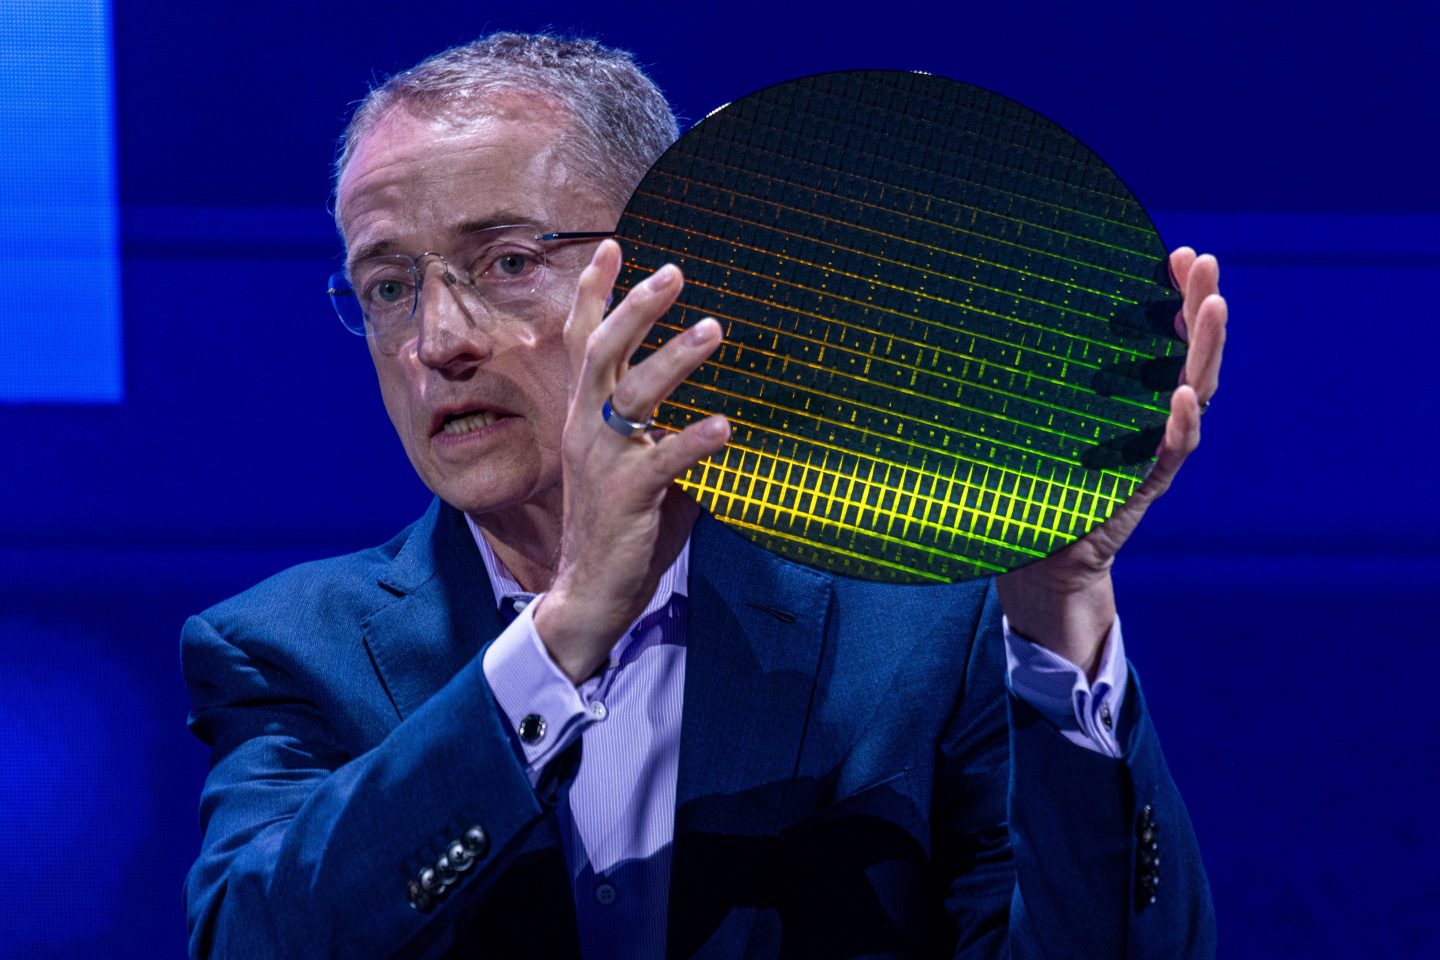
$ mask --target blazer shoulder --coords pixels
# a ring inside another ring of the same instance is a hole
[[[356,623],[396,599],[398,593],[385,587],[386,580],[395,562],[425,522],[424,518],[406,527],[384,544],[340,556],[305,562],[276,573],[252,587],[201,612],[186,627],[187,642],[196,620],[225,638],[283,638],[296,634],[310,637]]]

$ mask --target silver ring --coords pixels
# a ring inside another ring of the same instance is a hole
[[[1203,416],[1208,410],[1211,404],[1211,401],[1201,401],[1198,406],[1200,415]]]
[[[619,414],[613,407],[613,394],[604,404],[602,415],[606,424],[617,433],[627,439],[642,435],[653,425],[653,418],[642,422],[633,421]]]

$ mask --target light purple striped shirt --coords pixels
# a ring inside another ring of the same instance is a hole
[[[530,714],[544,718],[545,734],[532,744],[518,739],[532,784],[537,782],[546,764],[583,734],[582,761],[558,814],[571,874],[582,953],[586,960],[623,958],[663,960],[685,670],[685,630],[689,541],[662,577],[647,607],[614,648],[603,672],[575,687],[550,657],[532,622],[535,596],[525,592],[496,557],[476,525],[467,517],[500,607],[518,611],[518,615],[486,651],[482,666],[495,698],[513,730]],[[1118,725],[1127,676],[1118,620],[1107,640],[1096,682],[1092,686],[1078,667],[1005,629],[1009,686],[1077,744],[1110,756],[1120,756]]]

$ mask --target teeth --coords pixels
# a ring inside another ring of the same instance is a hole
[[[495,418],[491,412],[483,411],[448,421],[443,424],[443,431],[448,434],[458,435],[475,431],[490,425],[494,422]]]

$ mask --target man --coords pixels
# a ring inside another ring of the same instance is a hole
[[[1187,956],[1213,953],[1213,917],[1194,839],[1123,657],[1108,569],[1116,551],[1198,441],[1200,409],[1215,390],[1225,318],[1214,260],[1183,249],[1171,256],[1192,347],[1155,470],[1141,491],[1104,526],[1062,553],[991,583],[904,589],[833,578],[768,555],[701,514],[672,481],[727,442],[728,424],[713,416],[661,441],[634,427],[720,343],[719,325],[705,320],[632,368],[627,360],[684,283],[673,266],[659,271],[606,312],[621,256],[614,241],[546,236],[611,230],[635,182],[676,133],[668,107],[627,56],[587,42],[500,34],[432,58],[374,91],[353,118],[337,171],[337,216],[348,250],[339,308],[367,337],[387,409],[411,462],[438,499],[422,519],[381,548],[288,571],[187,623],[182,654],[194,702],[191,726],[214,750],[201,808],[205,844],[186,886],[193,956],[871,956]]]

